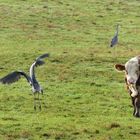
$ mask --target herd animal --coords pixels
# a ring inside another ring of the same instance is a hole
[[[129,60],[124,64],[116,64],[115,67],[116,70],[120,71],[125,73],[125,82],[126,86],[131,98],[133,107],[134,109],[133,115],[136,117],[140,117],[140,56],[135,56],[137,57],[134,57]]]

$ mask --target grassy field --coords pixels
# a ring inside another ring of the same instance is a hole
[[[124,63],[130,58],[140,54],[140,14],[139,16],[140,2],[137,0],[127,0],[123,1],[119,0],[101,0],[77,0],[73,1],[67,0],[0,0],[0,77],[4,76],[8,73],[15,70],[22,70],[28,73],[30,66],[36,57],[46,52],[50,53],[50,58],[45,60],[46,64],[36,69],[37,78],[44,89],[43,103],[43,107],[42,111],[34,111],[33,106],[33,98],[32,93],[28,84],[24,78],[18,82],[9,86],[0,85],[0,140],[140,140],[140,120],[132,116],[133,108],[132,109],[130,98],[125,88],[124,81],[124,74],[118,73],[114,70],[114,64],[119,63]],[[116,24],[120,24],[119,43],[116,49],[108,47],[115,30]]]

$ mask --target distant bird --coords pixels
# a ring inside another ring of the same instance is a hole
[[[114,47],[118,42],[118,35],[119,29],[119,25],[117,25],[115,34],[111,41],[110,47]]]
[[[20,76],[24,76],[29,84],[31,85],[34,97],[34,108],[36,111],[36,103],[37,99],[39,103],[39,108],[41,111],[41,102],[39,96],[40,93],[43,94],[43,90],[36,79],[35,74],[35,67],[39,66],[44,64],[45,62],[41,60],[47,57],[49,57],[49,54],[47,53],[45,54],[44,54],[36,58],[36,59],[30,67],[30,76],[28,76],[25,72],[21,71],[15,71],[11,73],[10,73],[4,77],[0,79],[0,83],[5,84],[11,84],[17,81],[22,77]],[[37,97],[36,99],[36,95],[38,95]]]

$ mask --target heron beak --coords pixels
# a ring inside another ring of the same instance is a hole
[[[134,97],[138,95],[138,90],[137,92],[136,85],[134,84],[129,84],[129,89],[130,89],[132,93],[131,96]]]

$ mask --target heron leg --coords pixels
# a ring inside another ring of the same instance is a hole
[[[43,90],[41,90],[41,94],[43,95]]]
[[[41,93],[38,93],[38,96],[39,108],[41,111],[41,101],[39,95]]]
[[[46,109],[47,107],[45,101],[45,94],[43,94],[42,97],[43,104]]]
[[[36,110],[36,93],[34,93],[34,110]]]

